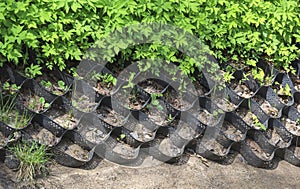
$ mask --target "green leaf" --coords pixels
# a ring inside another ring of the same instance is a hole
[[[75,12],[78,11],[76,10],[83,7],[79,4],[80,3],[75,2],[71,5],[71,9]]]
[[[247,59],[246,64],[250,66],[256,67],[256,61],[251,59],[249,60],[248,61]]]
[[[0,12],[0,20],[5,20],[5,18],[3,14],[3,13]]]
[[[35,22],[31,22],[28,26],[29,30],[31,28],[37,28],[37,24]]]

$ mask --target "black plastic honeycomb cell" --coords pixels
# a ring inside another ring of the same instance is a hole
[[[295,86],[295,80],[288,75],[277,70],[263,61],[259,61],[257,65],[273,80],[269,86],[260,86],[251,76],[245,76],[246,70],[237,69],[233,74],[236,78],[222,90],[218,91],[211,89],[215,84],[213,80],[196,71],[196,80],[201,87],[202,93],[197,87],[195,91],[188,87],[186,91],[180,92],[180,78],[173,82],[171,78],[157,78],[150,74],[138,71],[138,67],[129,67],[124,72],[87,60],[85,66],[79,68],[80,73],[74,83],[71,76],[54,74],[57,78],[75,87],[59,97],[50,93],[39,84],[40,79],[31,80],[22,76],[12,69],[6,66],[0,68],[2,83],[7,81],[21,85],[21,90],[13,91],[23,95],[28,90],[45,98],[50,105],[49,109],[37,113],[31,112],[32,118],[24,128],[13,129],[0,121],[1,143],[4,149],[8,138],[19,133],[21,139],[34,140],[44,143],[43,139],[49,138],[50,143],[46,143],[52,150],[55,159],[60,163],[66,166],[88,169],[95,168],[104,158],[115,163],[131,166],[140,166],[149,157],[172,164],[180,164],[186,161],[186,153],[188,149],[206,158],[222,164],[231,164],[239,152],[249,165],[269,169],[275,169],[280,160],[285,160],[300,167],[300,151],[298,138],[300,134],[299,124],[300,112],[300,94]],[[100,95],[87,80],[93,71],[104,73],[118,73],[119,78],[116,90],[108,95]],[[138,108],[127,106],[122,91],[129,88],[134,89],[134,95],[138,94],[141,99]],[[174,96],[182,95],[187,101],[187,106],[176,106],[173,101],[168,98],[171,88]],[[162,113],[166,125],[156,120],[148,113],[156,108],[160,109],[160,105],[163,109]],[[22,100],[16,100],[16,109],[21,112],[28,110],[24,105]],[[269,107],[265,108],[261,101],[266,102],[277,110],[276,115],[270,115],[266,110],[273,110]],[[75,116],[72,127],[63,128],[63,124],[69,117]],[[283,90],[290,94],[286,101],[281,99]],[[229,108],[223,107],[225,97],[231,103]],[[247,88],[248,92],[245,97],[242,90]],[[245,88],[236,89],[241,83]],[[63,122],[56,120],[62,116],[67,116],[62,118]],[[132,83],[128,82],[132,76]],[[217,101],[215,97],[222,98]],[[18,140],[16,135],[14,140]],[[152,94],[156,94],[155,98]]]

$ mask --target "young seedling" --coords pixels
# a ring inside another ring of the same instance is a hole
[[[272,83],[272,81],[274,77],[274,70],[272,67],[270,75],[265,77],[264,82],[265,80],[265,85],[271,85]]]
[[[264,72],[261,68],[254,68],[251,70],[253,78],[257,80],[260,84],[264,84],[265,73]]]
[[[108,89],[111,85],[115,86],[117,83],[117,79],[113,76],[110,74],[105,74],[102,78],[102,82],[103,82],[107,85]]]
[[[59,89],[64,92],[67,91],[67,86],[66,86],[64,81],[60,80],[59,80],[57,84],[58,84]]]
[[[9,82],[5,82],[2,87],[4,91],[6,91],[10,94],[12,95],[16,93],[21,87],[16,85],[17,84],[10,84]]]
[[[266,75],[263,69],[258,67],[256,67],[256,62],[254,65],[254,68],[251,69],[251,73],[254,79],[256,79],[259,83],[261,85],[265,85],[267,86],[271,85],[274,77],[274,71],[272,68],[270,75]]]
[[[44,97],[40,97],[39,100],[39,104],[40,102],[38,109],[38,111],[40,111],[44,109],[46,109],[50,107],[50,104],[46,102],[45,98]]]
[[[234,79],[233,73],[227,72],[225,72],[224,75],[224,80],[226,83],[230,83],[231,80]]]
[[[68,72],[70,74],[74,77],[79,77],[78,72],[77,74],[77,69],[74,67],[73,67],[69,69]]]
[[[157,108],[159,110],[163,110],[163,108],[160,104],[158,99],[156,98],[163,96],[163,95],[159,93],[155,94],[157,93],[152,93],[151,96],[151,104]]]
[[[32,142],[29,142],[21,141],[9,148],[9,151],[13,153],[13,154],[20,162],[20,164],[18,168],[18,172],[17,176],[18,180],[23,181],[28,181],[33,182],[37,175],[43,174],[44,176],[47,172],[47,168],[46,165],[48,161],[49,163],[50,158],[50,154],[47,153],[47,146],[38,144],[36,141]]]
[[[254,125],[258,127],[264,131],[266,131],[266,129],[265,125],[260,122],[257,116],[253,114],[252,118],[253,122]]]
[[[264,79],[264,84],[268,86],[272,84],[273,75],[269,75],[271,76],[266,76]]]
[[[119,141],[123,141],[126,137],[126,135],[124,134],[120,134],[118,138],[116,139]]]
[[[32,95],[31,96],[31,91],[29,97],[31,98],[25,99],[26,100],[25,104],[29,109],[33,111],[38,112],[42,111],[42,110],[47,108],[51,105],[47,102],[46,101],[44,97],[41,97],[34,94]]]
[[[245,83],[245,82],[249,80],[248,76],[250,75],[247,73],[243,73],[243,77],[240,81],[239,79],[239,84]]]
[[[40,83],[43,87],[49,90],[52,88],[52,83],[49,81],[41,80]]]
[[[107,86],[109,89],[111,85],[115,86],[117,84],[117,80],[113,75],[106,73],[105,74],[97,73],[93,72],[92,79],[93,80],[101,82]]]
[[[217,110],[214,110],[213,112],[213,116],[216,118],[221,114],[225,113],[220,109]]]
[[[256,79],[260,84],[261,85],[265,85],[263,84],[269,85],[269,83],[268,83],[271,78],[272,81],[272,77],[271,76],[267,76],[265,79],[265,75],[264,70],[258,67],[257,68],[256,61],[254,60],[248,60],[247,62],[246,60],[246,65],[250,66],[251,68],[252,66],[251,73],[254,79]]]
[[[168,116],[167,122],[168,120],[168,123],[171,123],[173,119],[173,117],[170,113]]]
[[[71,119],[72,119],[73,115],[73,110],[69,110],[68,113],[68,118]]]
[[[29,101],[28,105],[27,105],[30,110],[34,110],[37,103],[37,100],[35,96],[34,97],[33,99]]]
[[[231,80],[234,79],[233,72],[234,74],[235,69],[231,68],[233,67],[227,66],[226,69],[226,71],[223,76],[224,78],[225,83],[230,83]]]
[[[42,86],[48,90],[50,91],[54,91],[52,92],[57,95],[61,95],[61,93],[65,93],[68,89],[68,88],[65,83],[64,81],[60,80],[57,82],[57,86],[52,84],[50,81],[41,80],[40,82],[41,86]]]
[[[282,85],[280,85],[280,88],[277,93],[279,94],[277,95],[281,95],[291,97],[292,96],[291,91],[291,90],[288,84],[286,84],[285,87],[282,87]]]

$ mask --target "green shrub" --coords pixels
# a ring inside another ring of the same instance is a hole
[[[79,61],[84,53],[95,41],[119,27],[141,22],[154,22],[169,23],[193,33],[212,49],[214,54],[221,62],[233,61],[241,64],[249,60],[257,60],[263,58],[288,70],[291,61],[296,59],[299,55],[300,29],[300,8],[297,0],[194,0],[187,0],[183,1],[175,0],[158,1],[146,0],[67,0],[21,0],[17,2],[10,0],[0,2],[0,53],[1,65],[7,61],[26,66],[33,64],[44,65],[51,69],[56,64],[62,70],[66,68],[67,61]],[[136,58],[161,57],[180,64],[180,68],[188,74],[196,64],[188,57],[182,56],[174,49],[154,44],[138,46],[122,51],[122,58],[127,59],[131,57]]]

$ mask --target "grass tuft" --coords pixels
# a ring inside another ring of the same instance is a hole
[[[1,94],[0,97],[0,121],[1,121],[12,127],[16,129],[18,129],[22,128],[27,125],[30,120],[31,120],[32,116],[29,112],[25,110],[22,112],[17,111],[15,108],[15,100],[16,96],[15,95],[5,98],[5,101]]]
[[[17,175],[17,179],[20,181],[28,181],[33,182],[37,175],[45,175],[47,172],[47,168],[46,166],[50,159],[50,154],[46,151],[48,150],[46,145],[40,144],[35,141],[31,142],[27,141],[20,141],[22,142],[17,142],[16,144],[9,148],[9,149],[13,154],[20,162],[20,164],[17,170],[18,171]]]

